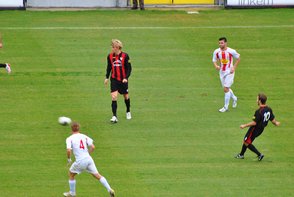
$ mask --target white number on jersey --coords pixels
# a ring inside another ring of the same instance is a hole
[[[264,118],[263,122],[267,122],[270,118],[270,114],[271,116],[270,112],[265,112],[264,114]]]

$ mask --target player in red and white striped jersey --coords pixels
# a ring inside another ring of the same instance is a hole
[[[11,69],[10,64],[6,63],[0,63],[0,68],[5,68],[8,73],[11,73]],[[0,35],[0,48],[4,47],[3,46],[1,34]]]
[[[219,70],[219,74],[222,86],[224,90],[225,95],[224,98],[224,107],[218,110],[221,112],[225,112],[228,111],[229,104],[231,97],[233,100],[233,108],[237,108],[237,98],[234,94],[231,88],[232,85],[234,80],[235,71],[240,61],[240,54],[235,50],[227,46],[227,40],[225,37],[221,37],[220,39],[219,37],[219,48],[214,51],[212,60],[214,65],[217,70]],[[235,58],[237,62],[233,63],[233,61]]]

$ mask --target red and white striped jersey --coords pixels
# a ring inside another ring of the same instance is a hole
[[[225,51],[223,51],[219,48],[214,51],[212,61],[215,62],[219,61],[220,63],[220,71],[224,72],[229,71],[230,71],[230,69],[233,65],[233,58],[238,59],[240,56],[240,54],[235,50],[228,47],[227,48]]]

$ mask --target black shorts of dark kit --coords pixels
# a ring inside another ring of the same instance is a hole
[[[121,94],[128,94],[128,83],[122,83],[122,81],[119,81],[115,79],[111,78],[111,92],[113,92],[117,91]]]

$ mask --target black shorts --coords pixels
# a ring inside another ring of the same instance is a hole
[[[255,139],[257,137],[260,135],[261,135],[262,131],[255,130],[257,129],[254,127],[250,127],[247,132],[244,138],[244,142],[246,142],[248,144],[252,144],[252,143]]]
[[[117,91],[121,94],[128,94],[128,82],[126,83],[122,83],[122,82],[115,79],[111,78],[111,83],[110,88],[111,86],[111,92],[113,92]]]

